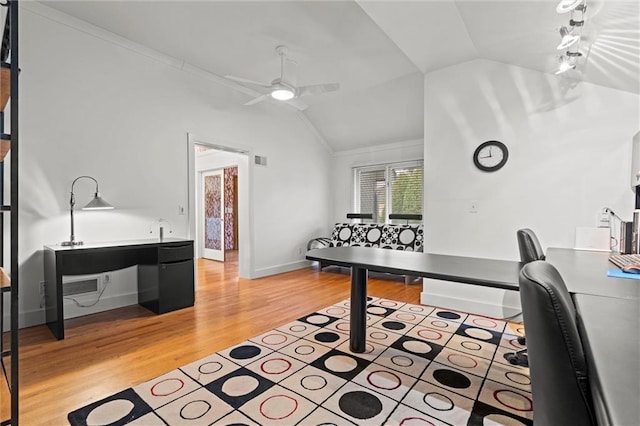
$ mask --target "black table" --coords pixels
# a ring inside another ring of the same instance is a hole
[[[590,251],[558,248],[548,248],[546,260],[557,268],[571,293],[578,315],[578,324],[589,370],[590,387],[597,419],[599,425],[640,425],[640,343],[638,330],[640,330],[640,280],[607,276],[607,271],[618,268],[608,261],[609,252]]]
[[[570,293],[578,294],[587,294],[628,299],[640,299],[640,280],[623,278],[607,277],[607,271],[617,267],[608,261],[609,252],[590,251],[561,248],[549,248],[546,253],[546,260],[558,269]]]
[[[46,317],[47,325],[57,339],[64,339],[63,285],[62,280],[64,275],[81,275],[107,272],[138,265],[138,303],[156,313],[163,313],[194,305],[194,265],[193,240],[169,238],[162,241],[155,239],[94,243],[88,243],[78,246],[64,246],[56,245],[44,246],[44,256]]]
[[[518,281],[519,272],[522,266],[522,262],[443,255],[364,247],[331,247],[307,251],[306,259],[351,268],[350,349],[353,353],[361,353],[365,352],[367,279],[367,271],[372,271],[404,275],[411,275],[429,278],[517,291],[519,290]]]
[[[640,301],[636,299],[624,299],[582,294],[573,294],[573,300],[579,315],[578,323],[588,365],[590,384],[598,425],[640,425],[640,343],[638,338],[640,327]],[[640,285],[638,281],[627,279],[636,285]]]

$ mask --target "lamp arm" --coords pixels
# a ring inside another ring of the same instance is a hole
[[[97,193],[99,192],[98,187],[98,183],[96,179],[90,176],[85,175],[77,177],[72,183],[71,188],[72,199],[73,197],[73,190],[75,183],[79,180],[83,178],[85,178],[93,180],[96,186],[96,188],[95,192]]]
[[[96,179],[90,176],[84,175],[76,178],[72,183],[71,188],[69,206],[70,204],[70,238],[69,243],[72,247],[75,243],[74,222],[74,209],[75,205],[74,186],[77,181],[83,178],[85,178],[93,180],[96,186],[95,192],[99,194],[98,187],[98,183]]]

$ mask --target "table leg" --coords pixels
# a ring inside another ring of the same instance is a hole
[[[350,314],[350,351],[357,353],[361,353],[365,352],[366,334],[366,309],[367,287],[367,269],[356,267],[351,267],[351,291]]]

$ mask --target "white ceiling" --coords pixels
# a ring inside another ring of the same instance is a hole
[[[279,76],[280,64],[274,47],[284,44],[289,48],[289,56],[297,62],[297,85],[340,82],[340,92],[310,96],[302,99],[310,107],[303,112],[334,151],[423,138],[423,73],[479,58],[510,64],[553,74],[557,65],[558,28],[568,22],[568,16],[555,13],[556,0],[441,1],[431,0],[397,1],[199,1],[58,1],[46,0],[48,6],[218,76],[233,75],[267,83]],[[582,48],[586,61],[580,69],[558,78],[573,78],[640,94],[640,1],[589,1]]]

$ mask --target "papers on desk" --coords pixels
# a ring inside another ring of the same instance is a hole
[[[636,279],[640,279],[640,274],[628,273],[622,271],[622,270],[618,269],[608,270],[607,275],[610,277],[623,278]]]

